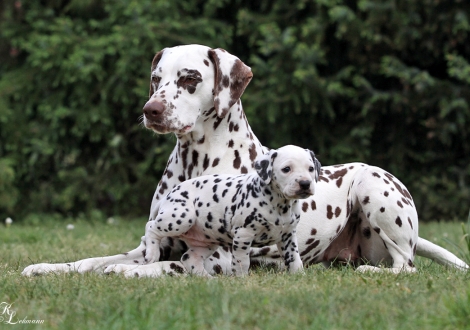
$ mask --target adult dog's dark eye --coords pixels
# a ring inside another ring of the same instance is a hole
[[[312,166],[309,167],[309,172],[313,172],[314,171],[314,167]]]
[[[284,173],[286,173],[290,172],[291,168],[288,166],[283,168],[280,170]]]
[[[162,77],[153,76],[152,79],[152,83],[155,83],[158,87],[159,82],[160,84],[161,78]]]
[[[181,84],[186,85],[194,84],[197,81],[196,78],[189,76],[185,77],[182,77],[180,80]]]

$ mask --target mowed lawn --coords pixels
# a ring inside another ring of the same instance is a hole
[[[63,274],[26,278],[19,275],[25,266],[39,262],[65,262],[87,257],[121,253],[136,247],[144,231],[145,219],[123,220],[110,224],[105,221],[88,221],[45,220],[41,218],[21,224],[15,222],[8,228],[0,226],[0,309],[0,320],[9,321],[7,313],[16,313],[11,320],[17,325],[0,324],[0,329],[78,329],[398,329],[470,329],[470,274],[446,268],[419,257],[416,263],[420,271],[415,274],[358,274],[348,267],[337,269],[324,269],[320,266],[310,267],[303,274],[291,275],[272,269],[257,269],[244,278],[218,276],[211,280],[192,276],[126,279],[120,276],[107,276],[99,274]],[[460,222],[421,224],[420,235],[457,253],[450,240],[464,247]],[[74,224],[74,230],[65,229],[69,222]],[[26,323],[34,321],[38,321],[42,324]]]

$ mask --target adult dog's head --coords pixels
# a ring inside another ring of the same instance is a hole
[[[158,133],[168,133],[185,134],[194,130],[198,120],[203,120],[210,116],[224,117],[240,98],[252,77],[251,69],[236,57],[221,49],[212,49],[208,47],[199,45],[187,45],[170,48],[166,48],[156,54],[152,62],[149,98],[143,109],[143,122],[146,127]]]
[[[321,166],[320,162],[316,159],[315,155],[312,151],[295,146],[289,145],[276,150],[272,150],[267,154],[263,155],[258,158],[255,163],[255,168],[258,174],[266,184],[271,184],[274,190],[281,194],[287,199],[301,199],[309,197],[315,193],[315,185],[318,180]]]

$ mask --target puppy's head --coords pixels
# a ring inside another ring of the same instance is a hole
[[[271,184],[273,189],[288,199],[301,199],[309,197],[315,193],[315,185],[318,180],[321,166],[320,162],[316,159],[315,154],[310,150],[290,145],[278,149],[269,151],[269,153],[259,157],[255,163],[255,168],[258,174],[266,184]]]

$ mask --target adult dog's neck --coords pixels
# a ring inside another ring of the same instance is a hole
[[[228,174],[247,173],[253,171],[253,162],[257,156],[264,153],[266,149],[261,144],[253,133],[244,113],[242,106],[240,99],[224,117],[218,117],[214,107],[200,115],[194,129],[189,134],[177,134],[178,142],[175,150],[182,163],[185,179],[189,179],[197,176],[216,173],[221,174]]]

